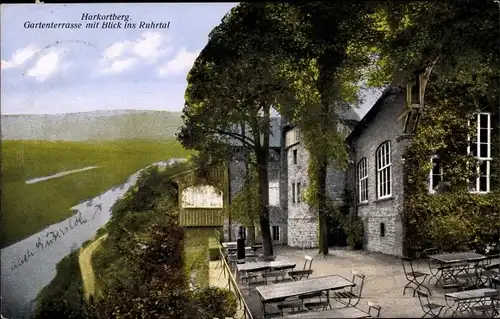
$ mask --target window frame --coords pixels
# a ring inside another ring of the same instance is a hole
[[[272,225],[271,227],[271,231],[272,241],[277,242],[279,242],[281,239],[281,229],[279,225]],[[275,239],[275,234],[274,230],[277,229],[277,239]]]
[[[432,156],[431,156],[430,160],[432,167],[429,172],[429,179],[428,188],[429,194],[435,194],[436,192],[433,188],[432,186],[433,184],[434,175],[437,175],[433,173],[434,167],[434,160],[436,159],[440,159],[438,155],[434,155]],[[442,183],[444,178],[443,169],[442,161],[441,163],[440,171],[439,176],[441,177],[441,181]]]
[[[301,203],[301,197],[300,199],[301,191],[301,184],[302,183],[298,182],[296,184],[296,203]]]
[[[368,158],[364,157],[363,158],[359,160],[357,167],[358,185],[357,190],[358,188],[358,203],[367,203],[368,201],[368,168],[367,159]],[[365,186],[364,188],[363,190],[363,186]],[[366,198],[363,196],[364,194]]]
[[[468,138],[467,154],[472,156],[472,150],[475,148],[476,153],[475,158],[478,159],[479,163],[476,167],[475,190],[470,188],[471,182],[469,179],[469,192],[472,193],[485,194],[491,192],[491,163],[492,159],[491,154],[491,137],[492,133],[491,116],[491,112],[477,112],[474,113],[476,128],[476,133],[475,142],[471,143],[470,140],[471,140],[469,135]],[[487,127],[481,127],[481,116],[486,114],[487,118]],[[486,190],[480,190],[481,184],[481,180],[482,176],[486,178]],[[481,130],[486,130],[486,142],[481,142],[482,133]],[[486,156],[482,156],[481,149],[481,145],[486,145]],[[486,169],[485,175],[481,175],[481,167],[484,163],[486,166],[485,171]],[[469,125],[471,124],[469,120]]]
[[[376,189],[377,199],[384,199],[392,197],[392,166],[391,145],[391,141],[385,141],[379,145],[375,153],[376,167]],[[384,163],[384,160],[388,155],[388,159],[387,163]],[[384,187],[384,192],[382,192],[382,184]],[[383,149],[386,151],[382,154]],[[385,179],[385,181],[382,180]],[[384,184],[381,183],[384,182]]]
[[[297,148],[296,148],[292,150],[292,161],[293,165],[297,165],[298,159],[298,153]]]

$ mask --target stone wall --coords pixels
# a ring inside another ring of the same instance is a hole
[[[242,161],[232,161],[229,165],[230,175],[230,199],[234,198],[243,188],[245,176],[245,163]],[[270,227],[279,225],[280,229],[280,240],[273,243],[277,244],[286,244],[287,240],[287,217],[286,212],[277,206],[269,206]],[[277,182],[281,186],[282,182],[280,178],[281,172],[281,158],[279,150],[270,150],[271,155],[268,169],[270,182]],[[239,235],[239,229],[242,224],[233,219],[231,222],[231,226],[229,226],[229,220],[225,220],[224,225],[224,239],[228,241],[230,237],[233,242]],[[257,233],[256,240],[260,242],[260,235],[257,224]],[[279,194],[280,196],[279,203],[282,199],[282,191],[280,186]],[[228,235],[231,231],[231,236]]]
[[[286,151],[287,157],[288,200],[288,245],[293,247],[310,248],[317,247],[318,237],[318,230],[317,213],[301,198],[297,198],[295,204],[292,199],[292,183],[300,183],[301,195],[308,186],[308,175],[307,171],[309,156],[307,151],[301,143],[290,146]],[[293,163],[293,151],[297,150],[297,163]]]
[[[403,202],[403,163],[402,158],[409,142],[409,139],[402,139],[404,123],[396,120],[404,107],[404,97],[403,92],[399,91],[387,97],[378,113],[354,142],[353,163],[354,170],[362,158],[366,157],[368,168],[368,202],[359,204],[357,186],[356,191],[357,214],[364,221],[365,229],[365,249],[393,255],[402,255],[403,229],[400,213]],[[377,148],[385,141],[390,141],[391,153],[391,167],[392,197],[384,199],[376,199],[376,166],[375,156]],[[385,224],[385,236],[381,236],[381,224]]]

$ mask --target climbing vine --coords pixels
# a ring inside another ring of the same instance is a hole
[[[476,166],[482,164],[476,158],[467,154],[468,141],[476,139],[476,127],[469,124],[474,118],[474,113],[478,111],[486,112],[493,111],[492,120],[492,145],[498,130],[498,122],[494,121],[498,117],[497,110],[486,101],[478,101],[478,95],[464,87],[457,86],[451,91],[439,91],[435,88],[431,88],[426,107],[412,141],[405,155],[405,196],[403,208],[403,220],[405,224],[405,246],[406,254],[429,247],[438,247],[446,251],[465,249],[475,249],[485,252],[488,248],[498,243],[500,232],[500,191],[496,182],[498,178],[498,150],[492,149],[493,159],[490,164],[490,192],[485,194],[472,193],[468,191],[468,181],[477,179]],[[429,173],[433,167],[431,156],[437,156],[441,162],[442,172],[442,181],[433,194],[429,193]]]

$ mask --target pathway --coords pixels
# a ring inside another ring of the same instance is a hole
[[[224,289],[228,289],[228,274],[223,273],[221,274],[222,269],[221,268],[221,264],[220,266],[219,261],[209,261],[209,282],[211,286],[215,286]],[[233,318],[242,318],[243,316],[243,311],[238,302],[238,308],[236,314]]]
[[[93,252],[98,248],[103,240],[107,238],[107,233],[92,242],[91,244],[84,248],[80,250],[79,258],[79,262],[85,296],[87,298],[94,293],[95,285],[95,280],[94,273],[92,267],[91,261]]]

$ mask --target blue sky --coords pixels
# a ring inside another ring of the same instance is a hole
[[[146,109],[180,111],[184,104],[184,93],[186,86],[186,76],[199,52],[206,44],[210,32],[236,3],[197,3],[143,4],[26,4],[1,6],[1,114],[53,114],[110,109]],[[170,22],[169,29],[97,29],[85,28],[87,21],[80,21],[84,13],[104,15],[108,14],[129,15],[130,23],[151,22]],[[25,29],[24,24],[28,22],[84,23],[82,29]],[[368,105],[372,105],[375,98],[369,98],[359,113],[364,114]]]
[[[60,5],[49,4],[15,5],[1,5],[1,74],[2,78],[1,93],[2,114],[20,114],[24,113],[47,114],[86,111],[100,109],[141,109],[182,110],[187,74],[199,52],[206,44],[209,33],[236,3],[179,4],[82,4]],[[168,29],[49,29],[24,29],[24,22],[80,22],[83,13],[96,14],[120,14],[129,15],[132,23],[147,22],[171,22]]]

